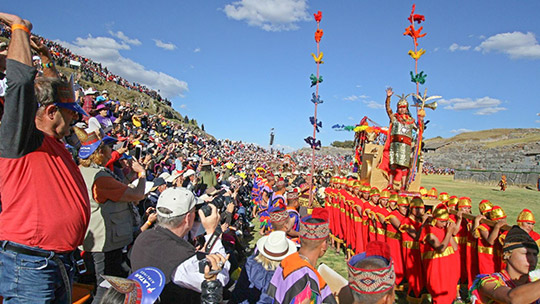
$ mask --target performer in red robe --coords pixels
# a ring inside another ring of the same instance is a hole
[[[368,233],[369,229],[369,213],[371,208],[371,204],[369,203],[370,199],[370,192],[371,186],[370,188],[369,184],[364,184],[361,188],[362,197],[361,198],[363,202],[363,206],[362,219],[363,223],[362,236],[364,244],[364,248],[366,248],[366,246],[369,241]]]
[[[471,233],[469,232],[472,226],[472,221],[462,217],[459,227],[459,229],[455,237],[456,243],[458,244],[459,264],[460,264],[459,281],[463,288],[467,287],[469,269],[471,269],[467,267],[467,258],[469,251],[470,246],[468,242],[473,239]],[[458,199],[457,206],[458,210],[465,214],[471,214],[472,206],[471,199],[467,197],[462,197]],[[475,266],[477,267],[477,261]],[[472,268],[472,265],[469,266]]]
[[[370,208],[369,219],[370,217],[369,224],[369,228],[368,235],[369,241],[373,241],[378,240],[377,234],[378,222],[378,218],[377,214],[379,213],[380,209],[378,205],[378,201],[380,197],[380,192],[376,187],[372,187],[370,191]]]
[[[422,256],[422,263],[424,267],[427,280],[426,285],[428,292],[432,295],[432,304],[452,304],[456,297],[457,276],[450,275],[455,272],[454,255],[458,248],[453,236],[457,231],[458,228],[455,223],[449,220],[449,215],[447,207],[441,203],[434,208],[433,213],[433,219],[430,224],[425,226],[421,233],[420,240],[420,248]]]
[[[360,193],[361,188],[360,183],[357,182],[354,187],[353,204],[354,229],[356,233],[355,254],[359,253],[364,252],[363,227],[363,222],[362,215],[364,207],[363,199],[362,201],[361,196],[361,191]]]
[[[387,223],[386,228],[386,242],[389,246],[391,251],[392,258],[394,262],[394,268],[396,276],[396,284],[401,286],[404,276],[404,265],[402,253],[401,235],[400,228],[401,224],[405,219],[409,208],[409,204],[405,196],[397,202],[397,209],[391,212],[386,219]]]
[[[402,235],[402,252],[405,269],[405,277],[409,285],[407,296],[408,303],[421,303],[421,292],[425,285],[424,271],[422,266],[419,242],[420,235],[425,221],[428,215],[425,214],[424,203],[420,197],[416,197],[411,200],[409,207],[409,216],[402,221],[400,228]]]
[[[503,209],[498,206],[494,206],[490,212],[490,219],[497,222],[494,227],[492,227],[486,224],[480,224],[476,229],[473,234],[478,240],[477,246],[479,271],[480,274],[489,274],[500,271],[502,267],[502,246],[498,240],[499,236],[500,228],[506,224],[506,215]]]
[[[329,221],[330,235],[331,243],[332,247],[336,248],[336,227],[335,229],[336,221],[334,216],[335,212],[335,208],[333,200],[334,193],[335,189],[335,185],[336,177],[331,177],[329,186],[325,188],[325,195],[326,207],[329,212]]]

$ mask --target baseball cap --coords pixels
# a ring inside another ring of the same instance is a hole
[[[166,182],[164,178],[158,177],[154,179],[153,184],[153,188],[152,186],[151,191],[155,191],[159,186],[166,184]]]
[[[158,215],[162,217],[169,218],[184,215],[194,208],[197,203],[197,200],[193,193],[185,188],[172,187],[174,188],[169,188],[162,192],[158,199],[156,207]],[[165,213],[159,210],[161,206],[171,211],[171,213]]]

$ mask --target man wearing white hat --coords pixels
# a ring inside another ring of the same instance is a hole
[[[201,284],[204,280],[204,274],[199,272],[199,260],[197,251],[185,238],[192,227],[195,219],[196,206],[198,199],[188,189],[175,187],[166,189],[160,196],[156,208],[158,217],[155,229],[145,230],[136,240],[133,247],[131,257],[131,266],[133,270],[145,267],[157,267],[165,273],[166,285],[161,296],[162,303],[175,303],[181,298],[183,303],[200,303]],[[205,238],[207,243],[216,230],[220,218],[215,206],[210,204],[212,214],[206,217],[203,212],[199,210],[200,219],[206,233]],[[227,261],[223,267],[224,271],[218,274],[217,279],[225,286],[229,280],[228,271],[231,265]],[[218,240],[210,250],[210,254],[217,254],[226,255],[221,240]]]
[[[231,301],[234,303],[269,303],[273,300],[265,293],[269,285],[275,270],[283,259],[291,254],[296,252],[296,245],[291,241],[287,239],[284,231],[274,231],[258,240],[255,253],[248,258],[232,293],[232,297]]]

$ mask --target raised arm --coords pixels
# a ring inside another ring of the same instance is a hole
[[[32,36],[30,42],[32,48],[40,57],[43,69],[43,77],[49,77],[58,78],[58,73],[55,66],[48,48],[38,37]]]
[[[32,59],[30,43],[29,39],[31,35],[32,25],[28,20],[24,20],[18,16],[6,13],[0,13],[0,21],[10,28],[12,32],[11,39],[8,51],[7,59],[11,59],[32,67]]]
[[[390,118],[391,118],[393,114],[390,103],[391,99],[392,94],[393,96],[393,91],[391,87],[390,87],[386,89],[386,99],[385,104],[387,113]]]

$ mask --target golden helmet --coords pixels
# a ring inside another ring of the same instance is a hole
[[[378,188],[374,187],[372,187],[370,191],[370,196],[379,195],[380,195],[380,190]]]
[[[409,206],[409,202],[407,196],[403,195],[399,195],[397,199],[397,205],[400,206]],[[411,201],[411,205],[412,207],[412,203]],[[395,195],[397,195],[396,193]],[[423,202],[422,203],[423,205]]]
[[[389,197],[389,202],[398,202],[399,198],[398,194],[396,193],[392,194]],[[408,201],[407,204],[408,206]]]
[[[380,198],[385,198],[389,199],[390,195],[390,192],[389,191],[385,189],[386,190],[381,191],[380,196]]]
[[[468,207],[472,207],[472,203],[470,198],[468,197],[461,197],[458,202],[457,204],[457,208],[459,209]]]
[[[403,98],[399,100],[397,106],[398,104],[398,108],[401,107],[408,107],[408,103],[406,99],[404,98]]]
[[[356,180],[353,186],[355,188],[361,188],[362,185],[360,181]]]
[[[446,192],[441,192],[438,197],[438,200],[444,203],[447,202],[448,202],[449,198],[449,194]]]
[[[449,208],[452,207],[456,206],[458,204],[459,200],[457,197],[458,196],[451,196],[447,201],[447,205]]]
[[[365,193],[369,193],[371,189],[370,185],[368,184],[364,184],[363,186],[362,184],[361,191],[361,192]]]
[[[528,209],[523,209],[519,214],[517,218],[517,222],[519,223],[524,222],[532,223],[535,224],[535,218],[532,212]]]
[[[410,204],[410,208],[424,208],[424,203],[421,197],[415,197],[411,200]],[[399,205],[399,201],[398,199],[398,203]]]
[[[447,207],[443,204],[441,203],[437,205],[433,211],[433,218],[434,220],[447,221],[449,218],[449,213]]]
[[[421,196],[425,197],[427,195],[427,191],[424,187],[420,187],[419,191],[421,195]]]
[[[356,180],[351,178],[350,177],[347,181],[347,186],[349,187],[353,187]]]
[[[498,220],[503,219],[507,217],[506,214],[503,209],[499,206],[493,206],[493,207],[490,212],[490,219],[493,220]]]
[[[488,200],[482,200],[479,204],[479,210],[482,215],[484,215],[490,212],[492,209],[494,205]]]
[[[429,197],[436,198],[438,193],[436,188],[432,188],[428,191],[427,196]]]

